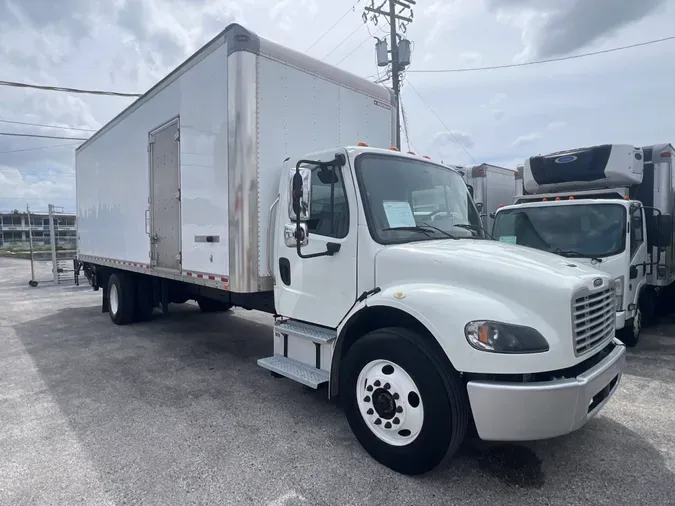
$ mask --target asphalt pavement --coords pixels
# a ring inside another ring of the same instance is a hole
[[[324,392],[311,391],[286,379],[276,379],[255,364],[258,358],[272,354],[271,316],[239,309],[227,314],[203,314],[192,304],[171,307],[170,314],[146,323],[117,328],[100,309],[100,294],[87,286],[53,286],[46,262],[38,266],[39,287],[29,288],[30,270],[28,261],[0,258],[0,505],[196,504],[345,505],[590,505],[675,505],[675,318],[649,330],[628,357],[628,367],[619,390],[601,414],[575,433],[558,439],[523,444],[490,444],[472,440],[444,467],[420,477],[401,476],[373,461],[355,440],[338,405],[327,400]]]

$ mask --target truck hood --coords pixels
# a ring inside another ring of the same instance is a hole
[[[592,289],[593,280],[602,277],[607,284],[606,274],[587,264],[531,248],[496,241],[465,239],[449,240],[427,241],[389,247],[380,251],[376,257],[376,286],[387,286],[389,281],[400,282],[402,276],[416,283],[444,281],[454,286],[463,285],[475,290],[503,292],[511,292],[518,287],[561,289],[569,290],[587,286]]]

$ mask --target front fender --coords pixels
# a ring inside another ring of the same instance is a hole
[[[493,296],[459,287],[433,284],[405,284],[390,287],[366,299],[365,306],[388,306],[409,314],[425,326],[438,342],[455,369],[462,372],[502,374],[517,374],[547,371],[570,367],[565,358],[569,354],[559,350],[571,346],[569,335],[551,327],[546,321],[527,307],[503,298],[498,299]],[[530,326],[539,331],[548,341],[550,348],[549,352],[532,354],[500,354],[476,350],[469,345],[464,335],[464,327],[470,321],[483,319]]]

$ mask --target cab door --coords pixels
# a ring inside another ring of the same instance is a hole
[[[648,265],[648,250],[646,236],[646,225],[644,209],[640,206],[631,206],[629,220],[630,254],[629,277],[625,291],[626,295],[626,299],[623,307],[628,308],[629,304],[638,304],[637,298],[643,285],[646,283],[646,278],[650,268]],[[627,316],[630,317],[635,316],[633,311]]]
[[[303,194],[309,198],[304,203],[301,227],[304,235],[300,252],[303,256],[318,255],[310,258],[302,258],[298,253],[294,234],[296,229],[295,214],[292,204],[292,180],[297,161],[290,160],[285,170],[288,175],[281,185],[277,224],[275,275],[275,308],[280,315],[328,327],[335,328],[354,304],[357,294],[357,222],[358,214],[356,190],[346,151],[340,150],[347,163],[343,166],[333,167],[334,177],[312,164],[301,164],[304,180]],[[308,159],[326,161],[335,159],[336,150],[308,155]],[[333,254],[324,254],[330,250]]]

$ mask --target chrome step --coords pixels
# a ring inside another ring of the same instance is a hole
[[[288,378],[307,386],[316,389],[321,385],[329,381],[329,376],[328,372],[314,368],[292,359],[277,355],[257,360],[258,365],[272,372]]]
[[[297,337],[307,339],[319,343],[329,343],[337,337],[336,331],[294,321],[287,320],[285,321],[277,321],[274,326],[274,330],[287,335],[290,337]]]

